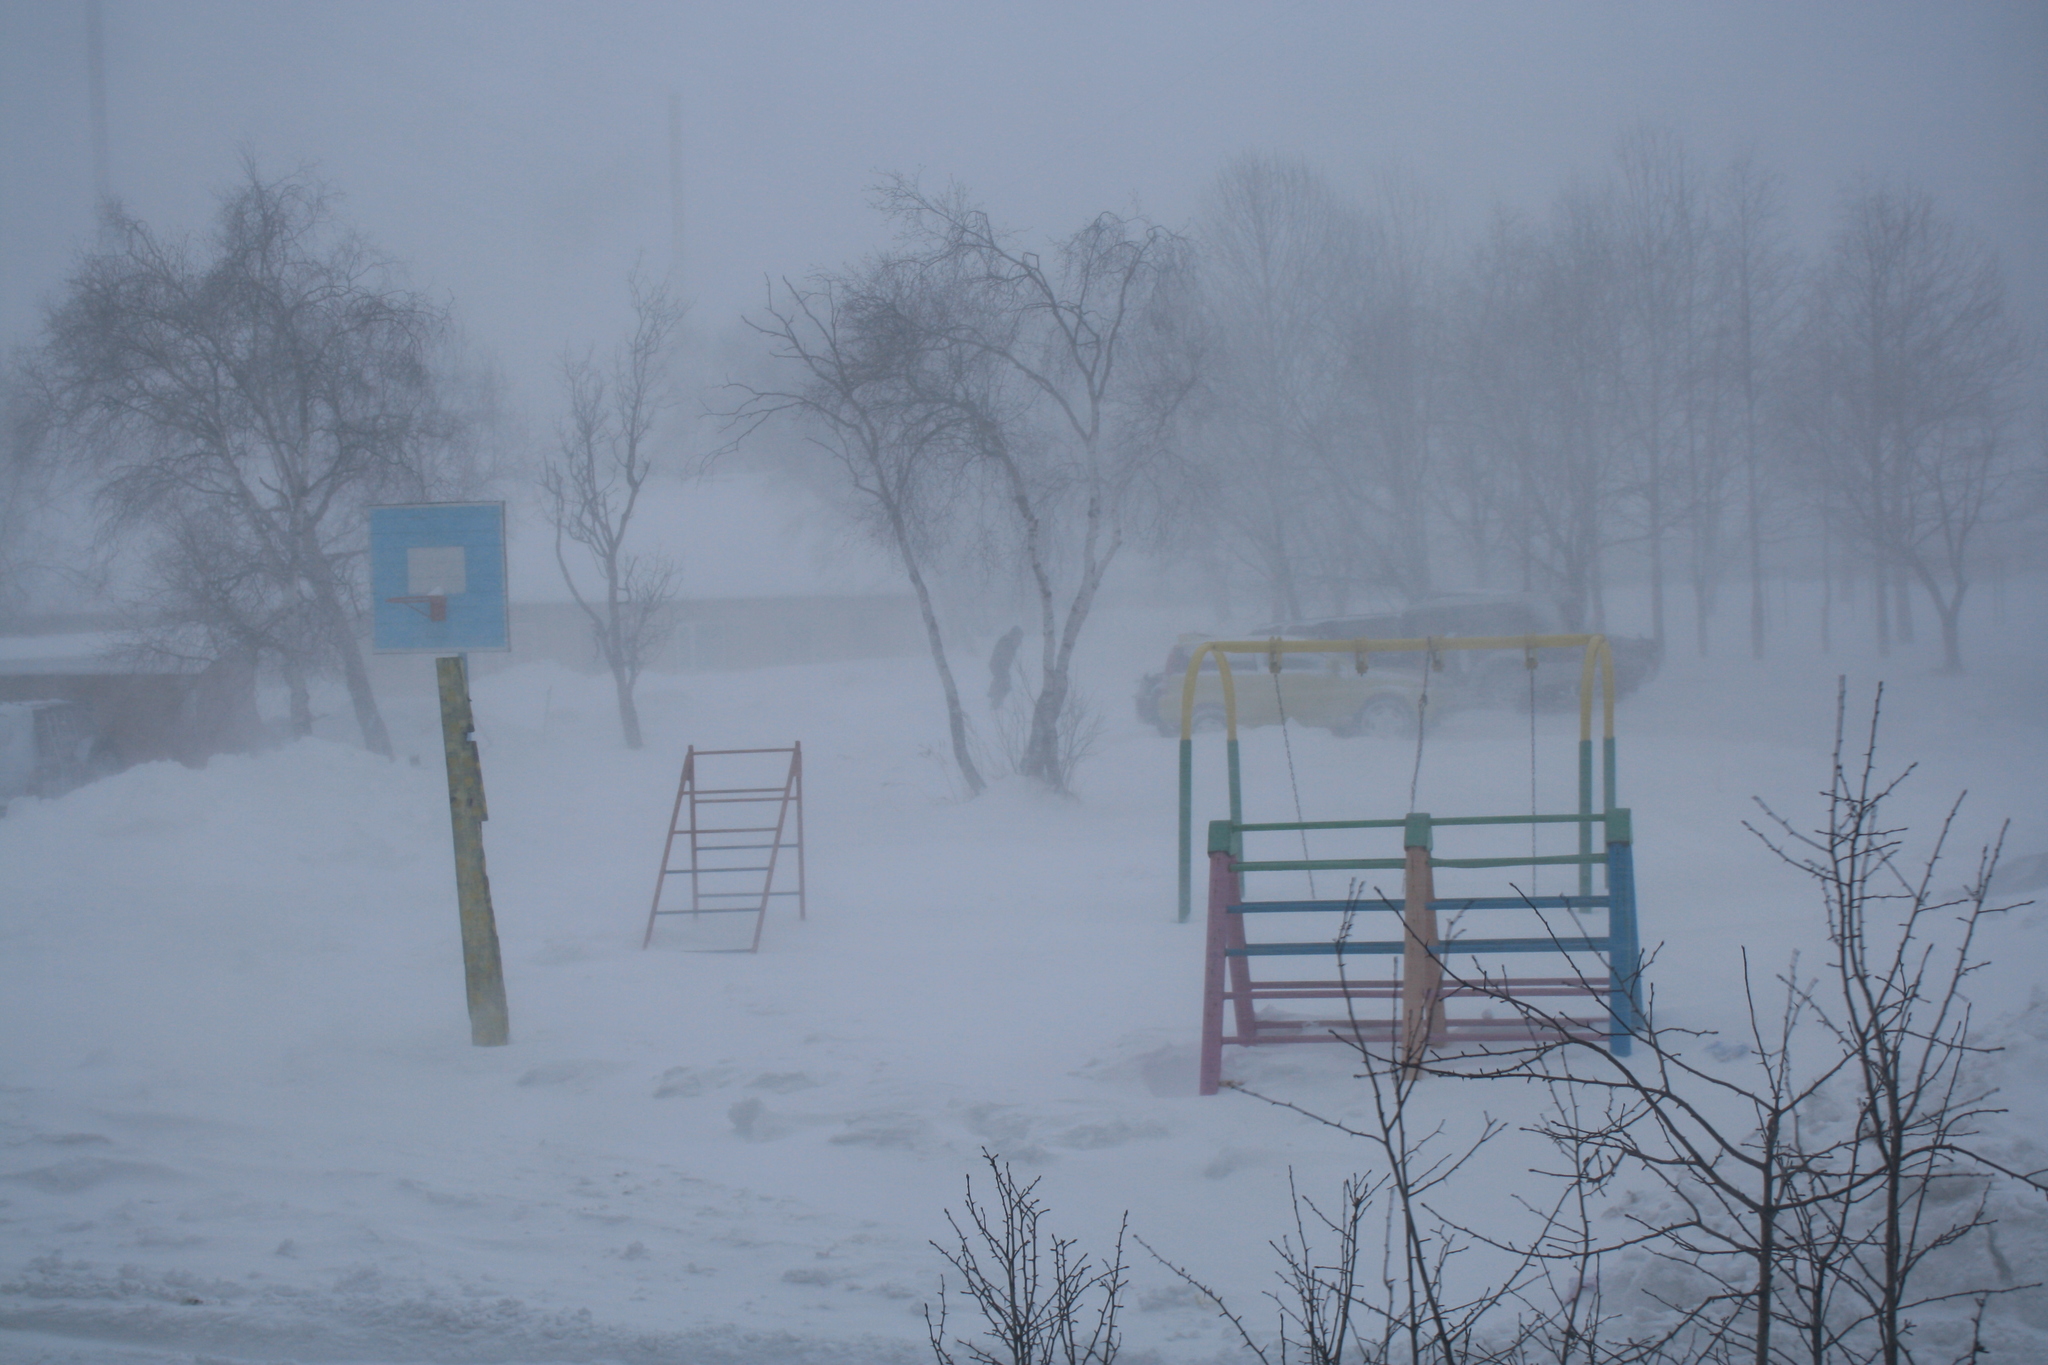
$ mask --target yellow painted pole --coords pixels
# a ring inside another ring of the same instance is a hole
[[[491,902],[481,830],[487,815],[464,659],[445,656],[436,660],[452,827],[468,1009],[473,1046],[499,1046],[509,1042],[509,1023],[500,951]]]

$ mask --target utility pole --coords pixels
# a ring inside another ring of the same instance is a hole
[[[87,49],[91,131],[91,146],[96,212],[105,210],[112,201],[108,146],[103,20],[100,0],[87,0]]]
[[[683,278],[685,259],[682,136],[682,103],[680,95],[672,92],[669,97],[669,178],[671,217],[671,244],[670,279],[678,297],[683,297]]]

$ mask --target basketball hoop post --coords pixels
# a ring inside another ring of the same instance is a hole
[[[502,963],[485,862],[482,825],[487,816],[467,675],[469,650],[506,651],[510,647],[503,503],[446,503],[370,508],[370,559],[373,641],[378,653],[433,653],[435,661],[448,783],[468,1013],[474,1046],[499,1046],[509,1042],[509,1026]]]
[[[464,660],[461,656],[436,659],[454,846],[467,1001],[474,1046],[500,1046],[509,1042],[509,1023],[501,959],[485,861],[481,826],[487,815]]]

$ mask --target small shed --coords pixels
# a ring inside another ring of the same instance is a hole
[[[148,761],[171,759],[196,767],[214,753],[244,751],[261,743],[264,732],[256,710],[254,661],[227,655],[209,662],[140,658],[116,632],[75,632],[0,635],[0,703],[71,703],[82,712],[94,771],[105,772]]]

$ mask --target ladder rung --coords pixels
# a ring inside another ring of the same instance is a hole
[[[718,851],[738,851],[795,847],[793,842],[778,843],[729,845],[708,845],[700,844],[696,846],[699,852]]]
[[[750,786],[730,788],[693,788],[690,794],[699,799],[708,796],[766,792],[781,793],[788,789],[783,785],[772,785],[770,786]]]
[[[678,827],[672,830],[672,834],[698,836],[758,832],[773,832],[778,827],[772,826],[760,827]]]
[[[753,912],[754,907],[711,907],[684,909],[657,910],[653,913],[659,915],[683,915],[745,913]]]
[[[693,797],[693,804],[728,804],[774,802],[782,802],[786,800],[780,789],[774,789],[776,794],[765,796],[725,796],[705,798]]]

